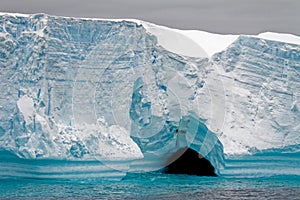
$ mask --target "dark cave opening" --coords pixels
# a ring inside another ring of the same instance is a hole
[[[184,174],[188,175],[207,176],[217,176],[217,175],[214,168],[210,162],[196,151],[190,148],[185,147],[187,148],[182,148],[177,151],[172,157],[168,159],[167,163],[170,163],[163,170],[164,173],[171,174]]]

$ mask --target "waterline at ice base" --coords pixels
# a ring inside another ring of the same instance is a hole
[[[31,15],[0,13],[0,179],[26,179],[79,181],[88,182],[107,180],[123,181],[138,174],[157,176],[164,174],[180,174],[229,178],[291,176],[299,180],[300,170],[300,37],[294,35],[267,32],[257,35],[221,35],[200,31],[177,30],[138,20],[124,19],[117,20],[68,18],[39,14]]]

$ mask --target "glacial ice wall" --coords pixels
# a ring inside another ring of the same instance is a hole
[[[40,14],[28,16],[1,15],[0,20],[0,62],[1,72],[0,148],[12,152],[20,157],[29,159],[42,158],[76,160],[97,160],[101,161],[124,160],[137,160],[134,164],[138,170],[158,170],[166,158],[183,146],[190,146],[207,158],[218,168],[223,165],[223,148],[216,135],[207,129],[204,123],[199,117],[198,111],[197,90],[203,87],[204,66],[208,65],[208,58],[188,58],[167,51],[158,45],[156,37],[148,33],[141,24],[125,21],[89,20],[57,17]]]
[[[225,50],[214,55],[210,58],[183,56],[169,51],[160,46],[155,35],[148,32],[143,23],[123,20],[99,20],[56,17],[42,14],[24,16],[20,15],[1,14],[0,19],[0,149],[10,151],[22,158],[47,158],[51,159],[111,161],[120,160],[130,161],[127,171],[150,171],[160,169],[165,159],[184,146],[188,146],[205,156],[219,170],[224,164],[223,146],[225,154],[240,154],[274,148],[295,151],[299,151],[300,138],[299,133],[300,115],[299,110],[300,46],[248,36],[241,36]]]
[[[300,137],[300,82],[300,47],[299,45],[267,40],[246,36],[240,36],[233,44],[224,51],[216,54],[212,58],[215,65],[219,70],[219,76],[222,80],[225,92],[225,113],[223,134],[220,138],[225,147],[225,151],[230,153],[255,152],[264,149],[269,149],[273,148],[282,149],[288,149],[290,146],[291,152],[299,151]]]

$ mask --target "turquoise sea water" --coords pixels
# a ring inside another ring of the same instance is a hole
[[[150,172],[151,173],[132,173],[128,174],[120,180],[107,180],[100,178],[91,177],[88,172],[85,177],[67,179],[57,178],[43,178],[38,176],[34,176],[34,171],[38,169],[37,166],[44,166],[40,163],[29,163],[32,161],[16,161],[15,157],[6,155],[1,157],[0,166],[1,177],[0,182],[0,198],[3,199],[9,198],[18,199],[207,199],[300,199],[300,176],[299,153],[289,154],[268,153],[270,154],[264,154],[248,156],[228,157],[225,168],[220,176],[216,177],[203,177],[183,175],[174,175]],[[56,165],[67,165],[67,163],[56,161]],[[51,165],[50,161],[45,161],[45,165]],[[13,174],[20,175],[14,177]]]
[[[239,178],[203,177],[179,175],[153,174],[138,174],[132,175],[121,181],[77,182],[56,181],[42,180],[15,180],[11,179],[1,180],[0,187],[0,198],[43,199],[57,198],[72,199],[76,198],[85,199],[300,199],[300,176],[277,176],[265,178]]]

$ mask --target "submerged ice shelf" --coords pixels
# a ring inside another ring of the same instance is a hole
[[[170,158],[177,159],[174,155],[178,150],[187,146],[196,151],[210,162],[219,175],[224,168],[224,155],[251,153],[273,148],[289,150],[289,154],[298,152],[300,143],[299,130],[300,114],[299,107],[300,83],[300,44],[284,43],[296,41],[298,37],[285,35],[284,41],[271,40],[274,34],[262,34],[258,36],[224,36],[202,32],[173,30],[137,20],[115,20],[77,19],[51,16],[43,14],[29,15],[0,14],[0,86],[1,90],[0,103],[0,148],[4,158],[15,160],[12,165],[17,167],[20,162],[14,155],[25,160],[29,167],[31,160],[42,166],[50,160],[69,162],[71,167],[66,167],[65,172],[77,168],[72,163],[82,162],[85,169],[101,176],[103,171],[112,172],[106,177],[123,176],[128,172],[141,172],[161,170]],[[42,174],[47,173],[46,168],[38,167]],[[215,42],[215,47],[210,46],[208,41]],[[100,165],[93,168],[95,161]]]

